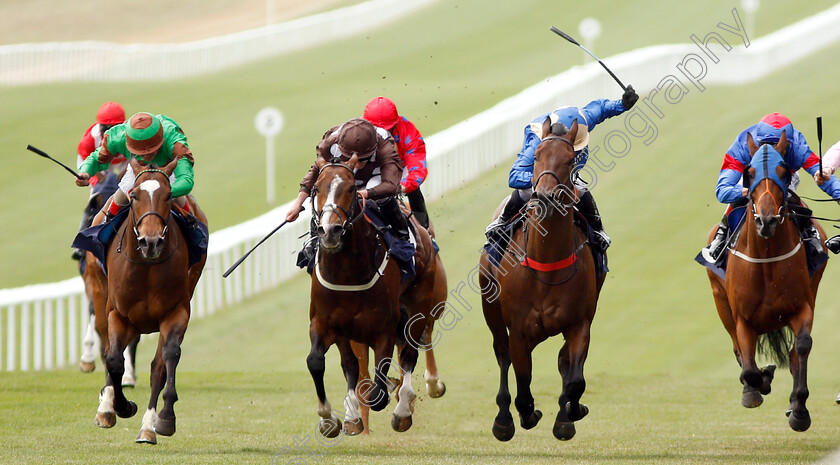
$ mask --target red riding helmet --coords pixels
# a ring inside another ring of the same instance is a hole
[[[393,101],[383,96],[379,96],[370,100],[365,107],[363,115],[364,119],[368,120],[376,126],[390,130],[399,122],[400,118],[395,105]]]
[[[126,119],[124,109],[119,103],[113,102],[105,102],[99,109],[97,113],[96,121],[98,124],[109,125],[113,125],[123,123]]]

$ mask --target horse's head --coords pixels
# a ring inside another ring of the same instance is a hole
[[[756,145],[751,135],[747,135],[747,143],[752,158],[749,166],[744,173],[744,186],[749,188],[752,212],[754,217],[758,234],[764,238],[771,238],[775,233],[776,228],[783,220],[782,211],[791,179],[791,172],[783,159],[789,146],[786,135],[783,131],[779,140],[775,145],[768,144]]]
[[[353,155],[348,162],[343,163],[334,158],[330,163],[320,158],[316,163],[320,171],[312,192],[314,205],[313,209],[317,226],[317,233],[323,246],[327,249],[335,249],[339,247],[343,235],[351,229],[354,221],[354,212],[361,212],[361,206],[357,199],[354,170],[359,161],[357,156]]]
[[[134,185],[129,193],[134,233],[138,242],[138,247],[143,257],[149,260],[157,259],[162,253],[169,222],[172,203],[171,187],[169,179],[177,163],[178,159],[173,160],[163,168],[158,168],[154,165],[142,165],[132,157],[130,164],[136,176]]]
[[[552,123],[547,117],[543,125],[543,134],[547,134],[535,151],[534,160],[534,175],[533,186],[535,199],[541,204],[548,203],[555,208],[547,208],[544,216],[551,216],[554,210],[560,210],[562,214],[566,214],[567,209],[572,207],[577,199],[574,187],[571,181],[571,176],[575,166],[576,156],[573,144],[578,132],[578,123],[576,119],[572,124],[570,129],[561,123]]]

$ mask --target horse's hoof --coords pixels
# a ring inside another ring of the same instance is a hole
[[[514,435],[515,431],[515,427],[512,422],[508,425],[501,425],[498,421],[494,421],[492,429],[493,434],[496,439],[500,441],[505,442],[511,440]]]
[[[319,431],[324,437],[329,438],[335,438],[340,434],[341,430],[341,424],[337,417],[333,416],[329,419],[322,419],[319,424]]]
[[[350,436],[354,436],[362,433],[364,429],[363,420],[359,418],[355,420],[346,420],[344,423],[344,431],[345,435]]]
[[[413,423],[411,415],[401,418],[395,414],[392,417],[391,425],[393,429],[397,432],[403,432],[407,431],[411,427]]]
[[[124,376],[122,380],[121,385],[123,388],[135,388],[136,382],[136,380],[132,377],[126,377]]]
[[[836,399],[836,403],[839,404],[840,404],[840,395],[839,393]]]
[[[154,431],[143,429],[139,433],[135,441],[137,443],[153,444],[157,444],[156,435]]]
[[[576,433],[576,428],[573,422],[566,422],[556,421],[553,429],[553,433],[556,438],[560,440],[565,441],[572,439]]]
[[[169,419],[165,419],[158,417],[155,423],[154,428],[154,432],[163,436],[171,436],[175,434],[176,430],[176,418]]]
[[[801,432],[808,430],[811,424],[811,419],[807,409],[804,412],[804,416],[798,416],[795,411],[791,413],[788,418],[789,424],[794,431]]]
[[[578,421],[584,418],[590,412],[587,406],[583,404],[578,404],[579,408],[577,412],[572,412],[571,408],[571,404],[572,403],[568,402],[565,407],[567,413],[570,421],[573,422]]]
[[[84,373],[89,373],[94,371],[95,369],[95,363],[93,362],[86,362],[80,361],[79,366],[80,371]]]
[[[369,405],[370,409],[376,412],[381,411],[387,407],[389,400],[389,396],[388,392],[384,389],[379,388],[375,385],[371,391],[369,395]]]
[[[777,366],[770,364],[761,370],[762,383],[758,390],[763,395],[769,395],[771,392],[771,384],[774,378],[774,373]]]
[[[539,422],[542,417],[542,414],[540,410],[535,410],[532,414],[527,417],[521,417],[521,425],[524,429],[528,430],[534,428]]]
[[[427,391],[428,395],[432,398],[440,398],[445,394],[446,390],[446,384],[439,380],[437,382],[427,383]]]
[[[97,412],[95,419],[95,424],[102,428],[109,428],[113,427],[116,423],[116,414],[113,412]]]
[[[746,391],[746,388],[742,395],[742,406],[749,408],[755,408],[760,406],[763,402],[763,398],[761,394],[756,390],[751,389]]]
[[[127,400],[127,410],[122,412],[116,411],[117,415],[122,418],[130,418],[134,416],[137,412],[138,408],[135,402]]]

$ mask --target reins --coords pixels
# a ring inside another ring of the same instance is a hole
[[[161,219],[164,226],[163,232],[161,236],[161,240],[165,241],[171,221],[171,201],[167,217],[155,211],[149,211],[136,218],[136,214],[134,208],[134,201],[132,198],[129,203],[129,208],[133,222],[132,228],[136,239],[140,240],[138,228],[143,219],[149,216],[156,216]],[[118,242],[116,252],[122,255],[125,259],[131,263],[138,264],[153,265],[163,263],[172,257],[177,250],[180,243],[177,234],[175,243],[168,255],[161,259],[160,258],[153,261],[140,261],[130,258],[122,249],[123,240],[127,229],[127,224],[122,229],[122,234]],[[140,177],[147,173],[159,173],[163,174],[165,179],[169,182],[169,176],[165,171],[155,168],[151,168],[142,171],[135,176],[135,185]]]

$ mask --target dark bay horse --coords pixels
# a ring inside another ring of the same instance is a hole
[[[343,429],[327,398],[324,385],[325,353],[332,344],[338,345],[342,368],[347,382],[344,434],[354,435],[364,431],[359,409],[361,399],[375,412],[384,409],[389,401],[387,377],[397,338],[404,335],[408,341],[420,341],[435,306],[445,301],[447,291],[445,274],[439,257],[433,253],[429,236],[420,227],[415,262],[417,274],[411,282],[401,283],[401,273],[395,260],[391,259],[382,240],[375,229],[367,220],[355,183],[354,171],[359,159],[355,155],[346,163],[318,161],[320,172],[313,190],[313,208],[320,242],[312,278],[310,313],[310,330],[311,350],[306,362],[314,382],[319,402],[320,432],[327,437],[336,437]],[[409,429],[412,423],[413,403],[416,396],[410,380],[418,357],[418,344],[407,342],[399,351],[399,367],[403,376],[398,391],[399,400],[392,418],[392,427],[400,433]],[[359,362],[351,346],[351,341],[373,348],[375,367],[373,381],[359,383]],[[421,324],[407,324],[406,319],[425,319]],[[408,315],[401,319],[400,302],[405,305]]]
[[[805,403],[809,393],[807,386],[807,362],[812,343],[811,332],[817,290],[825,267],[825,263],[810,276],[798,227],[787,218],[785,199],[791,173],[783,161],[789,145],[783,131],[779,142],[774,146],[767,144],[757,147],[750,135],[747,140],[752,160],[745,174],[744,186],[750,189],[749,208],[737,243],[729,252],[725,281],[708,270],[718,314],[733,343],[735,357],[742,369],[740,379],[743,385],[742,404],[748,408],[758,407],[764,401],[762,396],[770,393],[775,365],[759,370],[755,358],[757,344],[763,340],[768,344],[772,357],[780,366],[789,365],[793,380],[788,422],[795,431],[806,431],[812,422]],[[794,338],[792,344],[784,335],[784,328],[792,330]],[[822,238],[826,237],[823,228],[813,220]],[[710,242],[715,232],[713,228],[709,237]]]
[[[492,265],[486,253],[481,255],[480,266],[489,272],[480,274],[481,289],[499,289],[499,294],[481,293],[485,319],[493,337],[493,347],[500,369],[500,388],[496,399],[499,409],[492,430],[497,440],[506,441],[513,437],[515,429],[510,411],[511,398],[508,386],[508,368],[513,364],[517,386],[516,406],[524,429],[530,429],[537,425],[543,414],[535,408],[530,388],[532,373],[532,350],[543,341],[562,332],[565,342],[558,355],[558,366],[564,386],[558,400],[560,407],[553,430],[555,437],[562,440],[572,439],[576,431],[574,424],[588,413],[588,408],[579,402],[585,388],[583,369],[590,341],[590,328],[605,275],[597,278],[593,256],[584,231],[575,224],[573,206],[577,198],[571,178],[575,163],[574,141],[579,128],[576,120],[568,130],[561,124],[551,125],[547,118],[543,126],[543,134],[549,134],[539,145],[535,154],[532,208],[527,212],[527,225],[515,233],[499,267]]]
[[[187,242],[171,213],[173,204],[169,179],[178,160],[174,160],[164,167],[143,166],[133,159],[129,162],[137,176],[130,194],[130,213],[118,230],[106,253],[108,274],[106,302],[104,306],[96,306],[98,331],[102,334],[107,372],[106,383],[100,394],[100,403],[96,417],[96,424],[107,429],[115,425],[116,417],[129,418],[137,412],[137,404],[126,399],[120,384],[114,381],[122,378],[124,368],[123,349],[140,334],[159,332],[158,347],[151,364],[150,399],[136,442],[156,444],[156,434],[170,436],[175,433],[174,403],[178,398],[175,385],[175,372],[181,353],[180,347],[190,318],[190,300],[206,259],[206,255],[190,268]],[[197,220],[206,223],[207,219],[191,198]],[[163,390],[164,407],[158,414],[156,405]]]

